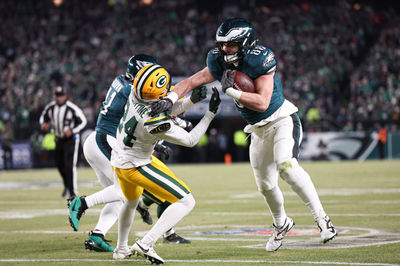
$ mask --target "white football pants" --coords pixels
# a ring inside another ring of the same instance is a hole
[[[274,220],[274,224],[279,227],[282,226],[287,216],[284,209],[284,199],[281,191],[278,186],[278,177],[281,176],[299,196],[310,209],[315,219],[321,216],[325,216],[319,197],[308,173],[298,164],[297,159],[299,152],[299,148],[302,138],[302,129],[300,121],[296,113],[290,116],[278,119],[263,126],[257,128],[251,133],[250,160],[258,189],[264,197],[268,205]]]
[[[121,205],[121,200],[125,200],[120,188],[116,185],[114,185],[114,178],[110,162],[111,148],[116,143],[116,139],[111,136],[94,132],[89,135],[84,144],[83,149],[84,155],[89,164],[95,172],[100,182],[105,188],[102,190],[90,195],[85,198],[88,208],[101,204],[106,204],[100,214],[99,219],[94,231],[106,235],[109,229],[114,225],[118,218],[119,212]]]

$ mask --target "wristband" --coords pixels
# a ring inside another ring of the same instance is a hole
[[[172,91],[172,92],[169,93],[166,98],[168,98],[173,102],[171,103],[175,103],[179,98],[178,94],[177,93]]]
[[[231,88],[227,88],[225,92],[226,95],[236,100],[236,101],[240,101],[239,100],[242,94],[242,91],[234,89],[235,88],[229,87]]]

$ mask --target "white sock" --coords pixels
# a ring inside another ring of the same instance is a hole
[[[118,220],[118,238],[117,247],[121,248],[123,247],[127,247],[128,245],[128,240],[129,234],[134,218],[136,208],[139,201],[138,198],[137,200],[131,201],[126,201],[122,204]]]
[[[97,192],[86,197],[85,198],[86,203],[89,209],[90,207],[96,206],[100,204],[104,204],[113,202],[120,201],[121,197],[114,185],[111,185]]]
[[[171,228],[171,229],[164,233],[164,237],[168,237],[170,235],[175,233],[175,232],[174,228]]]
[[[269,207],[275,226],[280,227],[284,225],[285,220],[287,217],[287,215],[284,208],[284,200],[283,195],[279,187],[275,186],[274,188],[270,190],[264,191],[263,192],[264,197]]]
[[[153,246],[155,243],[164,233],[172,228],[184,217],[192,210],[195,204],[195,200],[191,194],[187,194],[185,197],[167,207],[156,223],[151,229],[143,238],[141,242],[149,246]]]
[[[117,202],[109,203],[105,205],[100,214],[97,225],[96,226],[94,231],[99,232],[105,236],[111,227],[114,225],[118,218],[119,212],[122,204],[121,200]]]

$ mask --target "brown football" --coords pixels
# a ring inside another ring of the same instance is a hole
[[[234,81],[234,88],[241,91],[246,92],[254,93],[255,91],[255,86],[253,80],[247,75],[241,72],[236,70],[235,72]],[[230,75],[232,71],[228,71],[228,75]]]

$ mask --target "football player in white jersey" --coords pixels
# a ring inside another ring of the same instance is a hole
[[[153,117],[149,115],[151,103],[166,95],[169,91],[170,85],[170,75],[161,65],[149,65],[142,68],[136,76],[132,87],[132,91],[126,104],[125,112],[120,122],[117,132],[117,145],[112,149],[111,163],[121,189],[127,201],[123,204],[118,222],[118,243],[113,255],[113,259],[122,259],[134,253],[145,257],[153,263],[161,264],[165,261],[156,253],[153,247],[156,242],[166,231],[174,226],[194,208],[195,201],[188,186],[174,175],[166,165],[152,155],[156,141],[163,140],[174,144],[191,147],[197,144],[213,119],[220,103],[218,92],[215,87],[209,105],[209,109],[197,125],[189,133],[181,128],[171,116],[161,113]],[[134,216],[135,210],[144,189],[159,198],[171,203],[166,209],[152,228],[141,240],[137,240],[133,247],[128,247],[128,236]]]
[[[86,248],[92,250],[106,252],[113,252],[114,248],[105,241],[105,236],[109,230],[117,220],[123,196],[115,187],[110,163],[112,146],[115,146],[117,129],[120,119],[123,115],[126,102],[131,92],[131,85],[137,72],[144,66],[157,63],[153,57],[143,54],[138,54],[129,59],[126,73],[117,76],[113,81],[108,91],[99,113],[95,131],[90,134],[86,140],[83,147],[84,154],[86,159],[95,172],[104,189],[86,197],[76,198],[72,200],[69,206],[69,217],[70,223],[75,231],[79,231],[79,222],[82,215],[86,209],[102,204],[106,204],[102,210],[99,218],[94,230],[89,233],[89,237],[84,242]],[[178,111],[189,108],[193,104],[206,98],[206,87],[196,89],[196,92],[192,94],[190,98],[186,98],[180,101],[175,107]],[[191,243],[180,236],[172,229],[165,234],[165,240],[171,240],[172,243]],[[145,190],[144,195],[153,200],[158,204],[162,212],[168,203],[161,201],[146,191]],[[138,210],[145,222],[146,217],[151,220],[151,217],[147,210],[138,206]],[[163,153],[167,150],[167,146],[156,144],[156,151]],[[180,123],[181,127],[185,128],[189,122],[181,119],[176,118]]]

